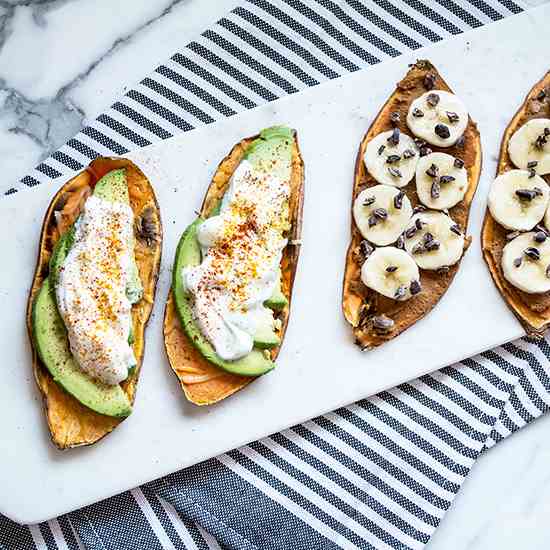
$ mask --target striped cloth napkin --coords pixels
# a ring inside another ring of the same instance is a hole
[[[20,527],[0,515],[0,548],[8,550],[37,548],[102,550],[179,548],[298,549],[420,549],[428,542],[479,454],[550,408],[549,343],[524,338],[405,384],[110,499],[38,525]],[[161,66],[25,178],[20,185],[32,187],[81,169],[98,155],[121,154],[304,89],[448,37],[522,11],[513,0],[248,0]]]

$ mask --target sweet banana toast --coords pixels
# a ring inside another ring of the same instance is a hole
[[[382,108],[361,142],[357,157],[353,184],[351,238],[346,258],[342,304],[344,316],[352,328],[356,343],[362,349],[374,348],[394,338],[426,315],[442,297],[458,271],[461,259],[471,240],[466,234],[470,206],[479,180],[482,157],[479,133],[464,104],[451,90],[430,61],[422,60],[412,65]]]
[[[481,238],[483,255],[495,284],[512,311],[523,325],[529,336],[542,337],[550,324],[550,214],[548,210],[550,193],[550,71],[532,88],[504,132],[497,169],[497,176],[491,185]]]

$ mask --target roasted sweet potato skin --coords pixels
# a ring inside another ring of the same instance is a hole
[[[422,293],[404,302],[388,299],[364,286],[360,278],[360,272],[363,261],[360,251],[360,244],[363,239],[351,215],[351,239],[346,256],[342,303],[344,316],[352,328],[357,345],[366,350],[376,347],[396,337],[426,315],[439,301],[450,285],[459,268],[460,262],[443,271],[433,272],[421,269]],[[360,144],[356,160],[351,205],[361,190],[378,184],[367,171],[363,159],[367,145],[377,134],[389,130],[394,126],[390,120],[390,114],[397,111],[400,115],[400,121],[397,125],[402,132],[414,137],[406,125],[406,117],[410,103],[431,88],[452,91],[433,65],[429,61],[419,60],[411,67],[379,112]],[[468,188],[464,199],[448,212],[466,235],[470,207],[478,184],[481,169],[482,157],[479,133],[475,122],[470,118],[464,134],[464,145],[442,148],[428,145],[434,152],[441,151],[462,159],[468,172]],[[368,319],[374,315],[386,315],[395,321],[393,330],[386,333],[376,331]],[[415,188],[414,178],[404,189],[414,208],[420,204]],[[467,238],[465,249],[470,243],[472,238]]]
[[[100,157],[95,160],[84,170],[61,187],[52,200],[45,216],[41,232],[37,264],[29,295],[26,319],[32,350],[32,366],[35,379],[42,396],[52,441],[60,450],[93,444],[109,433],[125,419],[103,416],[87,408],[57,384],[40,360],[34,346],[32,331],[32,308],[35,297],[49,271],[48,263],[56,242],[78,217],[86,199],[92,192],[94,185],[103,175],[117,168],[125,168],[131,206],[135,216],[135,249],[136,261],[144,291],[143,299],[132,306],[132,316],[134,335],[133,349],[137,360],[137,366],[132,375],[121,384],[133,404],[134,401],[144,353],[144,333],[153,305],[160,264],[162,245],[162,227],[159,207],[151,184],[137,166],[127,159]]]
[[[172,291],[170,291],[165,311],[164,326],[164,336],[166,352],[172,369],[179,381],[187,399],[197,405],[210,405],[225,399],[253,381],[255,377],[245,377],[225,372],[208,362],[190,341],[183,330],[178,317]],[[289,245],[284,249],[281,263],[282,279],[282,290],[288,301],[287,306],[275,315],[281,320],[281,328],[278,333],[282,344],[288,323],[290,313],[293,285],[299,258],[304,192],[304,166],[296,136],[294,136],[292,159],[290,211],[291,230],[289,236]],[[231,177],[249,145],[260,136],[256,135],[245,139],[236,144],[218,166],[206,193],[200,212],[201,216],[208,217],[226,191]],[[280,350],[280,345],[270,351],[274,361]]]
[[[483,255],[495,284],[511,310],[519,320],[529,336],[536,338],[542,338],[550,325],[550,293],[538,294],[528,294],[511,285],[504,277],[501,265],[502,251],[507,241],[506,236],[510,231],[497,224],[487,208],[482,229],[481,240]],[[524,124],[534,118],[550,118],[550,70],[529,92],[524,101],[508,125],[503,135],[497,167],[497,176],[505,172],[515,168],[508,154],[508,143],[513,134]],[[550,185],[550,175],[543,175],[544,180]]]

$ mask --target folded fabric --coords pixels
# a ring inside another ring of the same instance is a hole
[[[120,495],[29,529],[0,518],[0,543],[11,549],[24,541],[45,542],[47,548],[55,548],[53,540],[77,541],[75,533],[87,549],[173,548],[217,548],[218,542],[230,548],[289,549],[333,548],[420,549],[428,542],[481,451],[522,371],[530,366],[514,356],[518,347],[510,344],[444,369],[310,421]]]

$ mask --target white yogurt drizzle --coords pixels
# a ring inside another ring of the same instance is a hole
[[[131,272],[133,232],[133,212],[128,205],[92,196],[87,199],[80,217],[76,223],[74,243],[62,265],[56,290],[58,308],[67,329],[71,352],[79,366],[93,378],[110,385],[118,384],[127,377],[129,367],[136,364],[134,353],[128,342],[131,319],[131,304],[126,295],[126,288]]]
[[[288,241],[283,237],[283,231],[288,221],[289,180],[283,180],[254,167],[249,161],[243,160],[235,171],[221,205],[220,214],[204,221],[199,227],[197,234],[202,253],[202,263],[197,266],[184,268],[181,274],[184,286],[192,296],[194,317],[199,329],[223,360],[236,360],[248,354],[253,349],[254,335],[258,328],[271,314],[263,304],[273,293],[277,280],[282,252]]]

